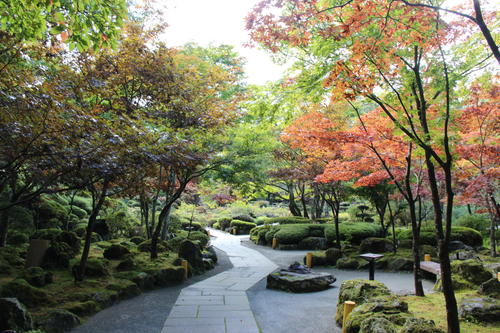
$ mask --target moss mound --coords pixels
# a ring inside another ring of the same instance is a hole
[[[30,307],[33,307],[49,303],[49,298],[47,293],[43,290],[32,286],[26,280],[22,279],[15,279],[5,284],[0,291],[1,297],[11,297],[16,298],[22,303]]]

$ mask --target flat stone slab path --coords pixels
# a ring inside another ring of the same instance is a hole
[[[241,245],[241,237],[228,234],[211,228],[210,233],[217,238],[212,239],[212,245],[225,252],[229,257],[234,267],[226,271],[187,287],[182,290],[165,323],[161,333],[259,333],[259,329],[250,305],[246,292],[249,289],[271,272],[279,267],[257,251]]]

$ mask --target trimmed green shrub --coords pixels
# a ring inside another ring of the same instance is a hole
[[[274,235],[278,240],[279,244],[296,244],[309,235],[309,225],[305,224],[290,224],[288,225],[284,225],[280,226],[279,231]],[[267,233],[266,238],[267,240]]]
[[[204,247],[208,244],[209,240],[209,236],[204,233],[205,232],[199,231],[191,231],[189,235],[189,239],[192,240],[199,241],[201,246]]]
[[[249,215],[247,215],[243,214],[243,215],[234,216],[233,219],[233,220],[237,220],[242,221],[255,223],[254,219]]]
[[[458,226],[471,228],[476,230],[484,234],[488,232],[490,224],[490,219],[485,215],[464,215],[462,216],[456,220],[456,225]]]
[[[83,209],[77,206],[73,206],[71,207],[70,208],[72,214],[73,214],[80,219],[80,220],[85,218],[88,216],[87,212]]]
[[[54,228],[51,228],[47,229],[41,229],[37,231],[32,235],[31,239],[44,239],[46,240],[55,241],[58,236],[62,233],[62,230]]]
[[[450,241],[460,241],[467,245],[475,247],[482,245],[483,241],[482,237],[479,231],[470,228],[453,226],[451,230],[451,234]],[[426,229],[421,229],[420,236],[420,244],[425,245],[430,245],[435,246],[437,245],[435,233],[434,229]],[[412,233],[410,229],[398,231],[397,236],[400,241],[405,240],[412,240]]]
[[[211,226],[215,229],[219,229],[220,230],[221,229],[220,224],[219,222],[216,222]]]
[[[64,220],[68,213],[68,208],[62,205],[55,200],[51,200],[47,198],[44,198],[40,205],[37,208],[38,214],[40,219],[44,221],[48,221],[52,219]]]
[[[225,230],[230,227],[230,224],[232,220],[231,218],[220,218],[217,223],[219,224],[219,229],[224,231]]]
[[[360,244],[363,239],[370,237],[380,237],[382,233],[382,230],[380,226],[376,224],[363,222],[358,222],[356,223],[341,223],[339,226],[341,240],[347,241],[352,244]],[[332,244],[336,241],[335,229],[335,225],[324,225],[325,231],[325,236],[328,242]]]
[[[274,238],[276,233],[279,231],[280,227],[278,226],[271,226],[265,234],[265,240],[267,244],[268,244],[272,243],[272,239]]]
[[[245,234],[249,233],[251,229],[253,229],[256,225],[256,224],[252,222],[248,222],[237,220],[232,220],[229,227],[236,228],[237,232],[240,233]]]
[[[269,224],[281,224],[279,225],[288,224],[299,224],[312,223],[313,221],[309,219],[302,217],[293,216],[291,217],[282,217],[266,218],[268,219],[264,221],[264,223]]]

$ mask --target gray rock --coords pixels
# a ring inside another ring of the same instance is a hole
[[[474,249],[460,241],[456,240],[454,241],[450,241],[448,247],[449,251],[451,252],[459,250],[464,250],[471,251]]]
[[[33,329],[33,324],[31,316],[27,311],[23,304],[22,304],[15,298],[0,298],[0,331],[5,330],[12,330],[25,331]]]
[[[81,323],[80,318],[74,314],[66,310],[57,309],[50,312],[45,320],[42,324],[42,327],[47,331],[51,333],[62,333],[68,331],[77,326]]]
[[[191,266],[195,274],[200,274],[205,271],[202,254],[198,246],[192,242],[188,240],[184,240],[180,245],[178,254],[180,258],[187,260]]]
[[[409,271],[413,269],[413,261],[403,257],[396,257],[387,260],[387,269],[391,270],[392,271]]]
[[[336,279],[333,275],[325,273],[317,273],[303,274],[291,272],[282,269],[281,271],[270,273],[267,278],[267,289],[274,289],[297,293],[319,291],[324,290],[330,287],[330,285],[336,281]]]
[[[473,320],[481,322],[500,322],[500,301],[492,298],[485,297],[483,298],[473,298],[463,299],[460,305],[459,310],[459,314],[462,319],[469,320]]]
[[[497,278],[491,278],[491,279],[481,284],[479,289],[479,293],[488,296],[496,298],[500,298],[500,283]]]
[[[475,285],[479,285],[487,281],[492,278],[491,272],[486,269],[480,261],[474,260],[465,260],[463,261],[453,261],[451,267],[452,273],[465,280]]]
[[[212,259],[208,258],[203,258],[203,261],[205,270],[210,270],[214,268],[215,266],[215,265]]]
[[[132,281],[137,284],[140,289],[143,290],[151,289],[154,287],[155,283],[155,278],[151,275],[144,272],[139,272],[136,276],[132,278]]]
[[[408,318],[402,328],[398,333],[443,333],[443,331],[435,326],[434,321],[430,320],[426,320],[422,318]]]
[[[356,259],[348,257],[343,257],[337,260],[336,267],[340,269],[357,269],[359,265],[359,263]]]
[[[208,246],[206,250],[207,250],[208,254],[209,252],[208,258],[212,259],[215,264],[217,263],[218,259],[215,249],[214,250],[213,246]]]
[[[112,260],[116,260],[121,259],[127,255],[131,253],[130,252],[125,246],[118,244],[113,244],[105,250],[103,254],[104,258]]]

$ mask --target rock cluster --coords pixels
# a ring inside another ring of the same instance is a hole
[[[337,280],[333,275],[325,273],[316,273],[303,266],[298,263],[294,263],[287,270],[283,269],[279,271],[269,274],[267,278],[267,288],[297,293],[320,291],[329,288],[331,284]]]

